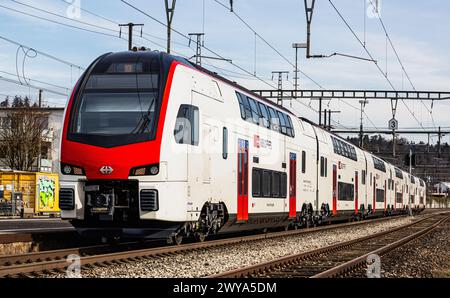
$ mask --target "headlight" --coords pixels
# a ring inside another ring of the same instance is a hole
[[[84,170],[80,167],[74,166],[67,164],[61,163],[61,168],[62,174],[69,175],[73,175],[84,176]]]
[[[159,172],[159,165],[158,164],[154,165],[142,166],[131,169],[130,174],[130,176],[140,176],[153,175],[157,175]]]

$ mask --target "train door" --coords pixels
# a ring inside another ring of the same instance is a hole
[[[203,141],[202,144],[202,160],[203,158],[202,165],[203,165],[202,170],[202,180],[203,184],[211,184],[211,150],[213,150],[214,143],[213,140],[214,136],[213,135],[213,130],[212,126],[206,123],[205,124],[206,120],[201,126],[202,133],[201,137]]]
[[[385,182],[384,185],[384,209],[386,212],[387,204],[387,180],[383,181]]]
[[[238,194],[237,199],[237,221],[248,221],[248,170],[249,148],[249,144],[248,140],[238,139],[238,161],[237,170],[238,168],[237,183],[238,188],[237,191]]]
[[[355,171],[355,214],[357,214],[359,210],[358,208],[359,208],[358,202],[359,196],[359,186],[358,171]]]
[[[373,205],[372,209],[373,207],[373,211],[375,214],[376,208],[376,176],[377,175],[373,174]]]
[[[332,209],[333,215],[336,215],[337,213],[337,165],[335,164],[333,164],[333,173],[332,192]]]
[[[295,153],[290,153],[289,170],[289,217],[295,217],[296,215],[296,181],[297,177],[296,173],[297,169],[297,157]]]

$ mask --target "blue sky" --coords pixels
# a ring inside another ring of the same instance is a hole
[[[85,68],[95,58],[105,52],[125,50],[127,46],[126,41],[118,38],[118,27],[113,23],[82,11],[80,21],[115,30],[108,31],[54,16],[20,4],[24,3],[57,14],[66,15],[68,6],[63,0],[0,0],[0,35]],[[450,47],[450,2],[433,0],[381,0],[381,15],[397,51],[416,89],[421,90],[450,90],[450,65],[448,54]],[[173,27],[185,34],[192,32],[205,32],[205,45],[249,71],[267,80],[272,85],[276,85],[271,79],[271,70],[290,70],[289,79],[285,83],[285,88],[292,88],[292,67],[259,39],[256,40],[256,67],[255,62],[255,36],[235,16],[213,0],[178,0],[173,23]],[[306,38],[306,24],[302,0],[234,0],[234,10],[262,36],[293,63],[294,57],[292,42],[304,42]],[[323,59],[305,59],[304,50],[300,50],[299,68],[327,89],[377,89],[390,90],[390,86],[372,62],[338,57]],[[332,0],[361,40],[366,36],[366,45],[384,72],[387,64],[387,72],[396,89],[412,89],[390,46],[386,57],[386,38],[377,18],[368,18],[364,10],[366,0]],[[317,0],[313,19],[312,36],[312,54],[329,54],[337,52],[358,56],[367,57],[364,51],[336,13],[328,0]],[[135,43],[159,50],[164,50],[166,33],[164,27],[132,9],[119,0],[80,0],[81,7],[119,23],[145,23],[143,31],[151,42],[136,37]],[[79,74],[79,70],[41,56],[26,59],[24,70],[26,77],[71,89]],[[269,88],[261,82],[250,77],[228,63],[214,60],[205,61],[205,66],[251,88]],[[366,112],[370,119],[365,119],[365,125],[385,128],[391,116],[389,102],[372,102],[367,105]],[[18,47],[0,39],[0,72],[0,76],[17,80],[17,76],[5,74],[1,71],[16,74],[16,54]],[[346,127],[357,127],[359,123],[359,111],[336,99],[328,107],[343,112],[334,119]],[[154,17],[165,23],[164,0],[126,0]],[[37,90],[0,81],[0,99],[3,95],[26,94],[36,98]],[[434,127],[429,113],[421,102],[407,102],[409,108],[425,127]],[[436,103],[433,110],[435,125],[450,126],[448,119],[450,108],[446,103]],[[174,33],[172,47],[176,52],[188,57],[194,55],[194,44],[189,49],[187,40]],[[69,24],[114,35],[106,36],[63,26],[15,12],[4,7]],[[397,114],[401,127],[418,127],[419,124],[400,102]],[[317,114],[305,106],[294,103],[292,107],[298,114],[317,120]],[[44,97],[49,105],[64,105],[66,97],[45,92]],[[318,89],[313,83],[303,76],[299,78],[301,88]],[[17,67],[22,74],[23,52],[19,52]],[[49,89],[67,92],[61,88],[48,85]],[[216,0],[228,6],[229,0]],[[364,35],[364,19],[366,23],[366,30]],[[313,101],[312,108],[318,108]],[[32,82],[42,87],[42,83]]]

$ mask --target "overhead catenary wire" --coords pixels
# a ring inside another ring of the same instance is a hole
[[[253,74],[249,71],[228,59],[227,59],[215,51],[207,47],[203,44],[200,44],[200,46],[209,52],[222,60],[226,61],[237,68],[246,73],[252,76],[253,76],[265,84],[269,86],[274,89],[277,87],[273,85]],[[158,23],[163,26],[167,28],[167,25],[161,21],[142,10],[136,6],[124,0],[121,0],[122,2],[137,11]],[[176,29],[172,27],[171,26],[171,30],[177,34],[183,37],[187,40],[190,40],[190,37],[184,34]],[[194,39],[192,43],[197,43]]]
[[[232,13],[250,30],[262,41],[274,51],[284,60],[293,67],[295,68],[295,64],[293,63],[284,55],[261,35],[246,22],[241,16],[237,14],[235,10],[233,10]],[[322,89],[326,89],[323,86],[302,70],[298,69],[298,70],[301,74],[307,78],[317,86]],[[224,4],[217,0],[212,0],[221,6],[222,7],[230,11],[230,8]]]
[[[293,63],[274,46],[269,42],[251,26],[239,15],[237,14],[235,10],[231,11],[229,7],[217,0],[212,0],[221,6],[222,7],[232,12],[248,29],[252,31],[255,36],[255,43],[256,41],[256,36],[260,39],[284,60],[293,67],[295,68],[296,67],[294,63]],[[296,69],[312,82],[321,89],[325,90],[327,89],[303,71]],[[343,100],[342,101],[344,102],[348,105],[357,110],[360,111],[361,109],[350,104]],[[373,124],[373,122],[364,111],[365,115],[372,124]],[[336,53],[332,55],[341,55],[343,54]],[[329,106],[331,100],[328,103]],[[358,59],[362,59],[364,58],[360,58]],[[310,107],[310,105],[306,106]],[[255,48],[256,50],[256,45]]]
[[[19,42],[15,41],[11,39],[0,35],[0,39],[15,45],[18,46],[20,46],[26,49],[31,49],[37,53],[41,55],[56,61],[64,64],[70,66],[77,68],[81,70],[86,70],[83,67],[71,62],[58,58],[52,55],[36,49],[32,47],[25,45]]]
[[[346,26],[351,32],[355,38],[359,43],[370,58],[375,61],[374,57],[373,56],[352,28],[342,14],[334,4],[331,0],[329,0],[329,2]],[[377,68],[393,90],[396,91],[395,87],[387,75],[381,68],[377,62],[374,62]],[[405,99],[400,99],[408,111],[413,117],[418,124],[422,127],[423,127],[423,125],[411,110],[404,100]]]
[[[50,89],[39,86],[37,86],[30,84],[24,84],[18,81],[1,76],[0,75],[0,80],[4,81],[18,85],[25,87],[32,88],[38,90],[42,90],[51,93],[63,96],[67,97],[68,93],[64,93]]]
[[[50,83],[35,79],[27,78],[27,80],[46,85],[61,89],[65,90],[66,91],[70,91],[70,88],[63,86],[51,83]],[[0,73],[7,74],[7,75],[16,76],[16,74],[5,71],[0,70]],[[27,86],[27,84],[22,84],[25,86]]]
[[[372,0],[368,0],[374,9],[377,15],[377,17],[386,35],[387,40],[389,43],[397,59],[397,60],[401,67],[402,71],[402,82],[403,80],[403,74],[405,75],[407,79],[414,91],[416,91],[416,88],[409,75],[397,51],[389,34],[382,18],[379,12],[374,4]],[[432,121],[434,126],[436,126],[433,114],[432,115],[432,111],[420,98],[420,101],[424,106],[430,114]]]
[[[120,38],[121,37],[112,34],[93,30],[73,25],[61,22],[47,18],[39,16],[29,13],[18,10],[13,8],[7,7],[3,5],[0,5],[0,8],[2,8],[21,14],[25,15],[42,20],[50,22],[64,26],[71,28],[80,30],[88,32],[102,35],[112,37]]]
[[[99,14],[80,6],[75,6],[79,9],[84,12],[108,22],[116,26],[124,22],[118,22],[112,19]],[[143,30],[142,35],[161,40],[166,41],[167,39],[162,37],[150,34],[144,31]],[[75,4],[65,0],[59,0],[68,5],[75,5]],[[176,44],[188,47],[186,45],[175,41],[172,42]],[[139,36],[138,37],[148,41],[153,42],[143,37]],[[138,29],[133,29],[133,32],[137,32],[139,33],[141,32],[136,30]],[[166,46],[162,47],[165,48],[165,47]]]

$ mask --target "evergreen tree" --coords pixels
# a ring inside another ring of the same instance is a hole
[[[26,95],[23,101],[23,106],[26,107],[30,107],[30,98],[27,96]]]
[[[7,96],[4,101],[0,102],[0,107],[9,107],[9,97]]]
[[[15,108],[19,107],[23,107],[24,105],[22,98],[22,97],[16,95],[13,100],[12,105],[12,107],[16,107]]]

